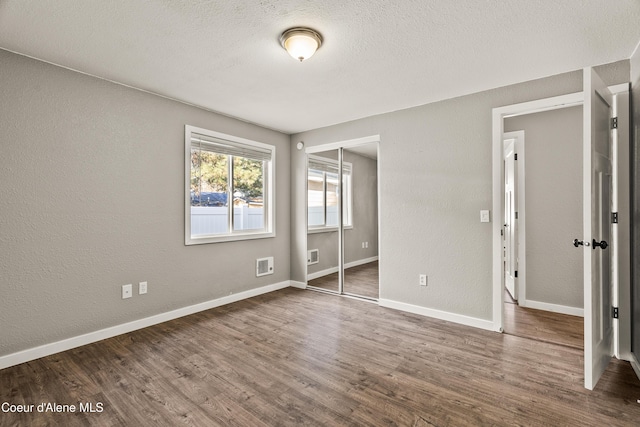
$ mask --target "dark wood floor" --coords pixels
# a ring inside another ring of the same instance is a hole
[[[346,269],[344,273],[344,292],[351,294],[374,299],[379,299],[379,272],[378,261],[373,262]],[[338,292],[338,273],[334,273],[329,275],[308,281],[308,285],[315,287],[334,291]]]
[[[0,371],[0,402],[22,403],[56,402],[60,404],[104,403],[104,413],[51,414],[0,414],[0,424],[28,426],[50,425],[145,426],[151,425],[240,426],[310,425],[315,426],[363,425],[434,426],[637,426],[640,419],[640,383],[628,363],[613,361],[593,392],[583,388],[582,351],[575,348],[467,327],[385,308],[352,299],[289,288],[137,331]]]
[[[532,339],[574,347],[578,349],[584,349],[584,325],[582,317],[568,315],[518,306],[516,302],[512,299],[509,293],[505,289],[504,304],[505,311],[504,320],[504,333]]]

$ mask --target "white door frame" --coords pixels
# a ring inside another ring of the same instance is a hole
[[[575,106],[582,105],[584,98],[583,92],[576,93],[495,108],[492,112],[492,125],[493,143],[492,150],[493,165],[492,169],[493,181],[493,209],[496,213],[493,227],[493,330],[503,333],[504,319],[503,296],[504,282],[504,275],[502,261],[502,237],[500,232],[504,223],[504,199],[503,178],[504,174],[503,157],[504,122],[505,118]]]
[[[496,214],[492,229],[493,234],[492,257],[493,295],[492,301],[493,309],[493,331],[503,332],[504,320],[503,296],[504,282],[504,277],[502,261],[502,237],[500,232],[504,223],[504,217],[503,162],[504,119],[511,117],[581,105],[584,103],[584,92],[575,93],[495,108],[492,111],[492,182],[493,210]],[[630,337],[619,337],[617,318],[614,324],[614,354],[618,357],[629,353]],[[626,83],[608,87],[614,95],[628,93],[630,84]],[[619,294],[618,283],[618,276],[613,276],[613,300],[617,300]],[[614,161],[614,175],[617,175],[617,165]],[[614,265],[618,265],[618,259],[611,260]],[[615,251],[617,259],[618,250],[616,247]],[[613,188],[615,194],[617,189]]]

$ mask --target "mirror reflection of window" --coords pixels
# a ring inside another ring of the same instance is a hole
[[[308,205],[308,229],[320,230],[324,228],[338,228],[339,190],[339,168],[336,160],[310,155],[307,173]],[[352,213],[351,184],[352,164],[345,162],[343,166],[343,185],[344,189],[343,200],[343,217],[345,226],[352,226]]]

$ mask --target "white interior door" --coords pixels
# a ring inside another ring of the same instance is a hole
[[[611,245],[612,157],[611,140],[612,94],[597,74],[590,68],[585,68],[584,73],[584,96],[583,189],[583,209],[584,241],[575,242],[576,247],[581,244],[584,252],[584,317],[585,387],[592,390],[607,366],[613,354],[613,321],[611,311],[611,249],[606,248]]]
[[[517,238],[518,234],[517,227],[517,188],[516,153],[516,143],[515,139],[508,139],[504,141],[504,167],[505,173],[504,177],[505,201],[505,220],[503,236],[504,252],[504,262],[505,286],[514,300],[518,301],[517,276],[517,262],[518,258],[517,251]]]

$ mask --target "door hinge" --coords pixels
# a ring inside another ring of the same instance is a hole
[[[617,307],[612,307],[613,310],[612,315],[613,313],[613,318],[618,319],[619,317],[619,308]]]
[[[516,152],[514,155],[514,160],[517,161],[518,160],[518,156]]]
[[[518,219],[518,213],[516,210],[515,215],[515,219]]]
[[[617,224],[618,222],[618,212],[612,212],[612,222],[613,224]]]
[[[515,278],[518,278],[518,272],[519,271],[515,270]]]
[[[613,117],[611,120],[611,128],[613,129],[617,129],[618,125],[618,119],[617,117]]]

